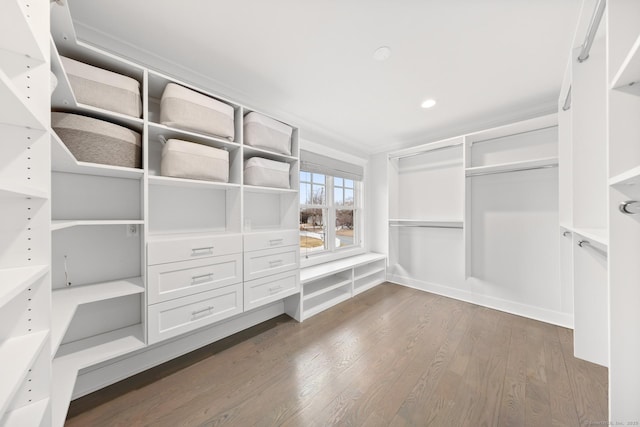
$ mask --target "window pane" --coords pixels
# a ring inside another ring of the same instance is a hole
[[[344,182],[344,186],[348,188],[354,188],[354,181],[352,180],[345,179]]]
[[[300,248],[302,256],[307,256],[314,253],[322,251],[327,249],[325,219],[325,210],[321,209],[301,209],[300,214],[300,222],[299,226],[300,234]]]
[[[308,172],[305,172],[301,171],[300,174],[300,181],[309,182],[310,182],[311,176],[312,175]]]
[[[337,205],[343,205],[343,189],[341,188],[334,188],[334,203]]]
[[[323,205],[325,202],[325,187],[326,186],[322,185],[313,184],[312,187],[312,195],[310,203],[311,204]]]
[[[340,187],[344,186],[343,183],[343,179],[338,177],[334,177],[334,184],[336,187]]]
[[[354,190],[352,189],[345,189],[344,192],[344,205],[353,206],[354,204]]]
[[[313,173],[312,176],[313,182],[319,184],[325,184],[325,175],[321,174]]]
[[[311,188],[311,184],[300,183],[300,193],[299,195],[301,204],[309,204],[310,202]]]
[[[336,244],[337,246],[339,241],[339,247],[344,247],[354,245],[355,241],[355,230],[353,218],[354,218],[354,211],[350,209],[342,209],[340,210],[336,210],[336,224],[335,228],[336,232]]]

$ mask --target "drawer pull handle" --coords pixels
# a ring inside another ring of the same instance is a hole
[[[192,316],[195,316],[199,314],[212,311],[214,308],[214,306],[209,306],[203,309],[199,310],[197,310],[192,312]]]
[[[277,287],[273,287],[269,288],[270,293],[273,293],[281,290],[282,288],[282,286],[275,286]]]
[[[269,261],[269,264],[271,268],[276,267],[283,264],[283,260],[279,259],[280,260],[275,260]]]
[[[270,246],[273,246],[278,245],[283,243],[283,238],[280,238],[276,239],[270,239],[269,242]]]
[[[205,274],[194,276],[192,277],[192,281],[195,282],[201,279],[209,278],[207,279],[209,279],[213,277],[213,273],[207,273],[209,274]]]
[[[192,248],[192,252],[202,252],[206,251],[209,252],[213,251],[214,247],[212,246],[208,247],[206,247]]]

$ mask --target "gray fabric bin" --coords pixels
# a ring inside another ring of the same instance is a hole
[[[234,116],[234,110],[232,106],[174,83],[169,83],[165,88],[162,95],[160,106],[160,121],[164,125],[181,129],[213,135],[233,141],[235,133]]]
[[[78,161],[134,168],[141,168],[142,164],[141,147],[141,135],[137,132],[115,124],[94,118],[74,114],[53,112],[51,116],[51,126],[58,136]]]
[[[142,102],[140,92],[140,83],[133,78],[106,70],[68,58],[61,56],[62,63],[76,100],[80,103],[135,117],[142,117]]]
[[[259,186],[282,188],[290,188],[289,180],[290,164],[258,157],[252,157],[246,161],[244,168],[244,183],[248,185]]]
[[[229,154],[227,151],[204,145],[176,139],[169,139],[163,147],[161,163],[161,175],[166,176],[182,178],[215,181],[224,182],[228,182],[229,178]]]
[[[292,127],[256,112],[250,112],[244,116],[244,120],[243,124],[244,130],[244,134],[243,138],[246,145],[282,154],[291,155],[291,145]]]

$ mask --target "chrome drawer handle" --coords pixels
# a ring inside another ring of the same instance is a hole
[[[278,266],[283,264],[283,260],[279,259],[280,260],[275,260],[269,261],[269,264],[271,268]]]
[[[278,245],[283,243],[283,238],[280,238],[276,239],[270,239],[269,242],[270,246],[273,246]]]
[[[206,247],[192,248],[192,252],[213,251],[214,247],[212,246],[208,247]]]
[[[200,310],[194,311],[192,312],[192,316],[196,316],[197,315],[205,312],[209,312],[213,310],[214,308],[214,306],[209,306],[205,308]]]
[[[195,282],[201,279],[210,278],[214,277],[213,276],[213,273],[207,273],[209,274],[205,274],[194,276],[192,277],[192,281]]]
[[[270,293],[276,292],[282,289],[282,286],[279,286],[275,287],[269,288]]]

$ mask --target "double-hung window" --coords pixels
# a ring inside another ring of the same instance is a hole
[[[361,218],[362,194],[362,167],[302,150],[301,155],[300,188],[300,248],[302,257],[309,258],[315,255],[331,253],[349,248],[353,249],[362,246],[362,222]]]

